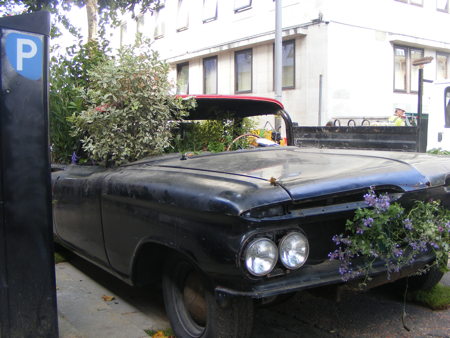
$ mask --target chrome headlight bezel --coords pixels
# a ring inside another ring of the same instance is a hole
[[[258,277],[264,276],[270,273],[274,268],[277,264],[279,256],[279,252],[278,247],[272,240],[266,237],[260,237],[255,239],[254,239],[246,246],[243,257],[245,266],[248,272],[252,275]],[[256,249],[258,245],[261,245],[265,243],[271,247],[272,254],[271,252],[272,257],[268,257],[264,255],[260,255],[259,257],[252,251]],[[254,267],[255,259],[267,259],[270,265],[262,271],[258,272]]]
[[[282,264],[286,268],[290,270],[296,270],[305,264],[308,258],[309,254],[309,242],[306,236],[302,232],[294,231],[287,234],[280,240],[278,245],[279,253],[279,259]],[[300,244],[303,243],[302,250],[297,250],[302,258],[298,264],[292,264],[292,261],[287,256],[292,249],[287,246],[292,246],[294,240],[300,241]]]

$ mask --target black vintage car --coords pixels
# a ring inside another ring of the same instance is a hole
[[[197,109],[191,112],[191,119],[219,118],[225,113],[239,118],[258,115],[277,115],[282,117],[288,146],[263,147],[218,153],[206,153],[197,155],[173,154],[150,158],[111,169],[101,167],[72,165],[56,168],[52,174],[54,230],[58,242],[131,284],[144,285],[161,280],[166,310],[176,337],[245,337],[251,333],[254,299],[269,299],[304,289],[343,283],[336,262],[330,261],[327,254],[335,249],[332,236],[343,232],[346,220],[360,207],[364,207],[363,196],[371,186],[376,192],[395,195],[398,202],[407,204],[414,200],[440,199],[446,207],[450,207],[450,159],[413,153],[312,149],[293,147],[292,124],[282,105],[275,100],[250,97],[197,96]],[[392,280],[410,275],[435,258],[430,254],[424,254],[414,264],[392,276]],[[384,264],[375,265],[372,273],[386,281]],[[420,277],[420,283],[437,277],[435,272]]]

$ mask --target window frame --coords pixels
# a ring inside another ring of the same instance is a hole
[[[208,23],[217,20],[218,14],[218,0],[203,0],[202,18],[202,22],[204,23]],[[214,2],[215,4],[215,8],[214,15],[212,16],[210,15],[206,16],[206,9],[205,4],[209,3],[207,2]]]
[[[396,93],[418,94],[418,90],[413,90],[411,84],[413,83],[412,78],[413,71],[412,58],[412,51],[420,51],[422,58],[424,55],[424,49],[420,48],[413,47],[401,45],[394,45],[393,48],[393,91]],[[405,89],[396,89],[396,49],[403,49],[405,52],[405,61],[406,67],[405,72],[406,70],[405,79]]]
[[[423,7],[423,4],[424,0],[396,0],[394,1],[401,2],[407,4],[416,6],[421,7]],[[421,1],[420,2],[420,3],[417,2]]]
[[[444,13],[449,13],[450,5],[450,1],[448,0],[446,0],[446,4],[445,8],[439,8],[438,6],[439,0],[436,0],[436,10]]]
[[[176,23],[176,31],[179,32],[186,30],[189,28],[189,4],[188,0],[178,0],[177,12]]]
[[[423,7],[423,2],[425,1],[421,0],[409,0],[409,3],[412,5],[420,7]],[[418,3],[416,2],[420,1],[420,3]]]
[[[215,56],[211,56],[209,57],[203,58],[202,62],[203,70],[203,94],[212,95],[218,94],[218,57],[216,54]],[[211,60],[215,60],[215,71],[216,75],[215,82],[215,91],[213,92],[208,92],[207,94],[206,87],[206,73],[205,62],[207,62]]]
[[[286,40],[282,41],[282,47],[287,44],[288,44],[292,43],[293,47],[294,54],[293,59],[293,71],[292,69],[293,75],[293,84],[290,86],[283,86],[282,84],[282,90],[286,90],[295,89],[296,87],[296,40],[294,39],[288,39],[290,40]],[[275,88],[275,44],[273,44],[273,85]],[[283,63],[284,58],[282,52],[282,73],[284,74],[283,70],[284,66]],[[283,48],[282,51],[283,53]]]
[[[245,1],[243,0],[234,0],[234,13],[238,13],[252,8],[252,0],[246,0],[247,4],[241,4],[239,3]]]
[[[155,40],[163,38],[165,34],[165,28],[164,13],[165,5],[166,4],[162,3],[155,9],[154,14],[155,12],[155,24],[154,33],[153,35]]]
[[[140,14],[136,16],[136,32],[142,34],[144,34],[145,30],[145,18],[143,14]]]
[[[441,80],[443,79],[438,79],[438,70],[439,64],[438,60],[439,56],[444,56],[446,59],[446,77],[442,78],[445,79],[446,79],[450,78],[450,53],[438,52],[436,52],[436,80]]]
[[[234,78],[235,86],[235,93],[238,94],[252,93],[253,91],[253,49],[251,48],[246,48],[248,49],[238,50],[240,51],[235,51],[234,56],[234,70],[235,80]],[[237,59],[239,54],[243,54],[249,52],[250,52],[251,57],[250,68],[250,89],[248,90],[239,90],[238,85],[239,84],[238,77],[238,64]]]
[[[127,40],[128,30],[128,24],[129,23],[125,22],[120,25],[120,45],[121,47],[125,46],[126,40]]]
[[[176,81],[176,90],[177,94],[184,95],[188,95],[189,93],[189,62],[183,62],[176,65],[176,72],[177,76]],[[185,68],[183,67],[187,67],[187,85],[186,92],[182,92],[178,89],[180,89],[179,84],[179,79],[182,68]]]

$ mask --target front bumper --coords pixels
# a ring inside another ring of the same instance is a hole
[[[326,261],[320,264],[305,266],[299,270],[288,275],[272,279],[267,279],[251,286],[249,290],[238,290],[226,287],[219,286],[215,287],[216,299],[222,299],[229,296],[244,296],[254,298],[263,298],[323,286],[335,284],[343,284],[344,282],[338,272],[339,268],[339,261]],[[368,283],[367,288],[374,287],[383,284],[388,283],[413,274],[428,264],[433,262],[435,258],[433,253],[428,253],[416,258],[414,263],[405,267],[398,272],[391,272],[388,280],[387,275],[387,271],[382,261],[374,263],[371,273],[372,280]],[[358,283],[361,279],[354,279],[346,283],[353,285]]]

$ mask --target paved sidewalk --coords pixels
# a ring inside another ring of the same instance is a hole
[[[95,338],[133,338],[148,337],[144,330],[150,329],[154,330],[170,328],[158,290],[153,293],[146,290],[132,288],[106,273],[75,258],[76,262],[75,266],[66,262],[57,264],[56,269],[59,328],[61,338]]]
[[[340,302],[314,296],[307,292],[299,293],[286,303],[274,307],[256,310],[252,338],[273,337],[293,338],[300,337],[322,338],[329,337],[450,337],[450,310],[434,311],[413,303],[406,303],[406,323],[411,331],[406,331],[402,324],[403,303],[400,296],[379,288],[363,294],[344,294]],[[165,314],[160,290],[131,287],[100,269],[76,257],[72,257],[70,262],[56,264],[57,291],[60,338],[135,338],[148,337],[145,330],[161,330],[169,328],[169,323]],[[450,286],[450,272],[443,277],[442,283]]]

